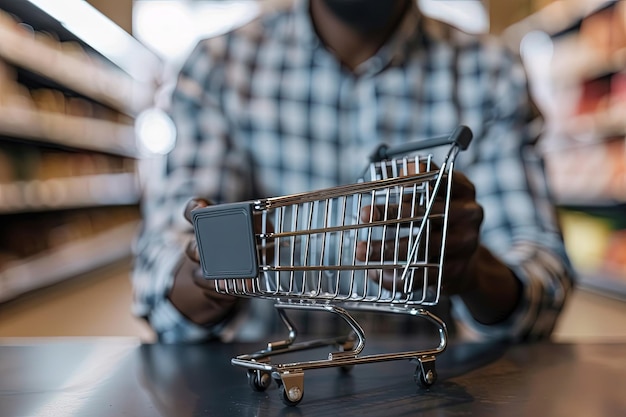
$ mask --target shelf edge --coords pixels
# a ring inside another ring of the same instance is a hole
[[[59,49],[54,48],[24,34],[20,34],[17,29],[10,28],[7,23],[0,21],[0,47],[0,57],[13,64],[50,79],[68,88],[93,99],[121,111],[136,114],[148,105],[151,99],[151,93],[148,87],[126,75],[120,70],[114,71],[88,61],[86,57],[81,59],[78,55]]]
[[[133,173],[112,173],[48,179],[44,180],[18,181],[12,183],[0,184],[0,214],[4,214],[89,207],[137,204],[140,198],[140,189],[137,176]]]
[[[0,107],[0,134],[20,139],[29,139],[73,148],[111,153],[122,156],[135,157],[139,155],[135,141],[134,126],[121,124],[104,120],[74,116],[64,114],[41,111],[13,106]]]
[[[614,273],[598,271],[600,272],[583,272],[578,274],[579,279],[578,279],[577,284],[580,288],[595,292],[602,295],[617,299],[622,301],[626,301],[626,277],[619,277]]]

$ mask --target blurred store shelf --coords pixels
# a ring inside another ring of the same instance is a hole
[[[90,237],[72,241],[28,258],[16,260],[8,263],[0,270],[0,302],[12,299],[33,290],[42,288],[115,262],[131,255],[131,243],[137,228],[137,222],[129,222],[96,234]]]
[[[0,135],[33,141],[39,143],[53,144],[78,149],[82,149],[103,152],[132,157],[138,156],[133,126],[108,121],[15,107],[0,107]]]
[[[18,181],[6,184],[0,184],[0,214],[43,211],[86,207],[124,205],[138,204],[140,195],[138,182],[135,173],[113,173],[111,174],[103,174],[55,178],[44,180]]]
[[[139,218],[140,185],[137,179],[137,160],[145,155],[138,152],[135,124],[143,112],[154,105],[154,94],[159,87],[163,62],[156,54],[85,1],[0,0],[0,136],[0,302],[8,303],[38,289],[50,287],[114,263],[128,256]]]

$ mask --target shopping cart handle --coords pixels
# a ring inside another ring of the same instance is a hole
[[[473,133],[469,127],[462,125],[454,130],[451,135],[440,136],[427,139],[414,141],[390,147],[382,143],[370,157],[370,162],[377,162],[390,159],[395,156],[406,154],[423,149],[433,148],[454,143],[461,150],[467,149],[473,137]]]

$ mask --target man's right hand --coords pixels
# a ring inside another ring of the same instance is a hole
[[[215,289],[215,281],[203,279],[200,264],[200,260],[196,240],[194,235],[186,247],[186,255],[175,275],[173,286],[168,298],[179,311],[194,323],[205,326],[215,325],[222,321],[234,308],[239,298],[229,295],[218,293]],[[192,210],[208,206],[212,203],[202,199],[192,199],[185,208],[184,215],[188,222],[192,223]]]

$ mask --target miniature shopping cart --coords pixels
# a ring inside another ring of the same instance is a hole
[[[264,391],[275,379],[281,389],[281,397],[287,405],[297,405],[304,396],[304,370],[333,367],[348,369],[354,365],[408,358],[417,363],[415,378],[418,384],[428,387],[436,381],[435,357],[447,347],[446,324],[424,307],[436,305],[440,296],[453,166],[456,155],[469,146],[472,136],[470,129],[462,125],[449,136],[404,144],[394,148],[381,145],[376,151],[362,179],[353,184],[310,192],[246,202],[211,206],[193,211],[193,219],[204,277],[213,281],[216,292],[243,297],[254,297],[272,300],[288,332],[286,340],[268,343],[267,349],[233,358],[232,364],[246,368],[250,386],[257,391]],[[439,345],[429,350],[361,355],[365,344],[364,330],[349,312],[358,310],[412,315],[427,319],[438,329]],[[348,335],[336,338],[296,342],[297,330],[285,311],[292,309],[330,312],[343,319],[351,330]],[[327,359],[285,363],[272,363],[271,356],[331,345],[337,350],[329,353]],[[414,156],[417,151],[447,145],[451,147],[439,168],[431,156]],[[430,242],[436,228],[439,242]]]

